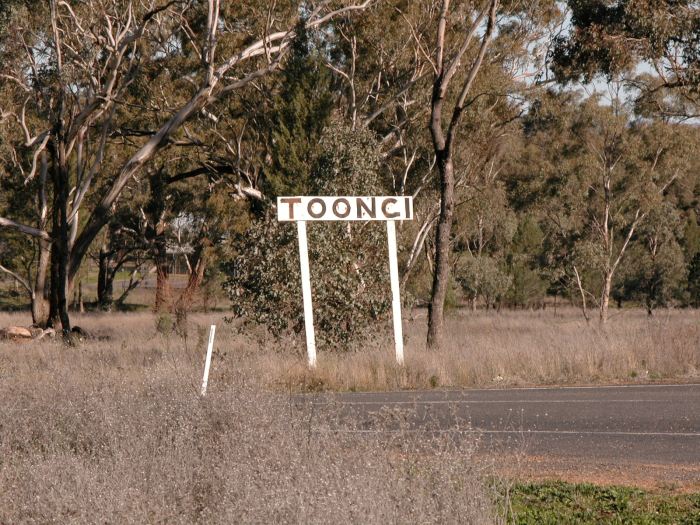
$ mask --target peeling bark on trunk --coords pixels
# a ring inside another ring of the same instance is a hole
[[[46,241],[40,238],[39,242],[39,254],[32,296],[32,319],[34,324],[42,328],[46,328],[49,321],[49,306],[46,287],[46,279],[50,261],[50,244]]]

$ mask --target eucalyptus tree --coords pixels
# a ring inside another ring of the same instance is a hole
[[[497,0],[482,2],[452,2],[444,0],[435,4],[434,41],[419,40],[420,35],[414,35],[419,52],[429,60],[433,76],[430,105],[429,126],[438,174],[440,206],[435,228],[435,265],[429,313],[427,344],[430,348],[440,346],[443,336],[443,311],[450,278],[450,251],[453,219],[456,200],[455,156],[460,149],[468,149],[469,128],[462,129],[471,107],[484,99],[507,97],[518,90],[513,84],[502,91],[485,86],[480,90],[475,90],[479,76],[488,68],[499,69],[516,84],[539,67],[537,56],[530,53],[544,36],[543,28],[560,14],[554,2],[518,3],[501,3]],[[479,118],[475,111],[471,116]]]
[[[641,112],[683,119],[700,117],[700,5],[694,0],[665,0],[650,2],[593,0],[589,1],[567,0],[570,12],[571,30],[557,39],[552,51],[552,68],[558,79],[564,82],[581,80],[590,83],[599,73],[610,79],[623,80],[637,92],[637,109]]]
[[[632,122],[629,114],[620,105],[601,105],[597,96],[579,102],[573,94],[556,95],[549,92],[534,104],[524,122],[526,148],[514,170],[517,174],[511,184],[518,187],[515,191],[545,218],[551,243],[550,254],[553,263],[560,267],[570,287],[580,296],[584,316],[588,319],[587,304],[591,300],[598,306],[600,322],[605,323],[608,318],[609,301],[616,277],[628,258],[628,250],[638,239],[639,230],[669,197],[675,185],[681,184],[692,170],[694,154],[681,139],[684,127],[661,123]]]
[[[473,186],[460,193],[463,200],[456,208],[453,232],[454,271],[456,279],[467,294],[475,311],[479,295],[483,298],[487,307],[501,301],[505,296],[513,280],[506,270],[506,256],[514,235],[517,223],[515,216],[510,207],[502,184],[494,183],[489,185]]]
[[[629,265],[623,284],[625,294],[630,298],[639,300],[651,316],[656,308],[669,306],[673,300],[681,301],[686,283],[687,269],[679,239],[682,234],[680,214],[670,203],[666,202],[650,211],[647,221],[641,224],[637,234],[637,244],[631,249],[630,257],[635,261],[635,265]]]
[[[9,7],[0,54],[0,98],[5,141],[12,145],[6,165],[30,181],[40,175],[42,154],[49,156],[47,176],[51,198],[51,228],[35,228],[8,217],[0,217],[0,226],[51,242],[51,320],[60,322],[65,334],[71,330],[66,301],[76,275],[93,241],[109,222],[124,188],[161,154],[179,144],[191,144],[186,123],[196,120],[216,118],[208,109],[278,68],[293,35],[301,5],[292,3],[279,10],[260,10],[257,1],[222,5],[219,0],[203,2],[172,0],[168,2],[119,0],[76,1],[48,0],[40,2],[19,1]],[[356,4],[341,2],[310,6],[306,18],[306,28],[324,26],[335,16],[367,8],[371,0]]]

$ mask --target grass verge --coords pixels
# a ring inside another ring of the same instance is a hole
[[[502,510],[508,517],[508,521],[519,525],[568,524],[615,524],[660,525],[668,524],[687,525],[700,523],[700,494],[676,494],[661,492],[649,492],[634,488],[611,486],[600,486],[589,484],[572,484],[553,481],[542,483],[520,483],[513,486],[508,490],[508,501],[511,507]]]
[[[204,333],[185,344],[131,329],[120,341],[95,341],[68,349],[53,341],[35,345],[0,344],[0,484],[0,523],[462,523],[489,524],[502,522],[494,510],[493,495],[484,484],[473,454],[474,442],[423,432],[379,432],[369,435],[338,430],[330,414],[318,414],[313,406],[297,406],[288,395],[268,391],[247,367],[230,368],[212,381],[206,397],[199,396]]]

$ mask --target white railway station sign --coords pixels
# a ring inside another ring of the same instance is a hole
[[[287,196],[277,198],[277,212],[279,222],[297,222],[304,313],[308,363],[311,368],[316,367],[316,354],[310,274],[306,226],[306,221],[385,221],[387,225],[387,232],[393,319],[396,359],[399,364],[404,363],[401,311],[397,255],[395,221],[413,219],[413,197],[369,196],[341,196],[335,197]]]

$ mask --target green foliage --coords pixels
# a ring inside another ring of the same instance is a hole
[[[500,268],[498,263],[494,258],[487,256],[476,257],[472,256],[467,256],[460,262],[456,271],[456,279],[461,285],[464,292],[474,305],[477,297],[482,297],[487,306],[494,305],[504,297],[512,283],[512,277]]]
[[[498,183],[487,182],[480,187],[469,188],[462,197],[464,204],[457,209],[454,227],[455,249],[459,256],[455,271],[455,278],[474,308],[478,298],[482,298],[488,307],[501,302],[510,286],[513,279],[506,272],[506,255],[517,228],[517,220],[507,201],[507,195],[503,186]]]
[[[689,304],[695,307],[700,307],[700,252],[698,252],[691,261],[688,272],[688,284]]]
[[[685,285],[687,269],[683,252],[676,236],[681,230],[681,223],[679,215],[670,204],[667,203],[652,211],[638,233],[639,244],[630,256],[636,262],[627,270],[627,278],[624,286],[630,296],[641,301],[650,313],[657,307],[668,306],[673,298],[679,299]]]
[[[376,222],[362,223],[309,223],[308,228],[313,300],[317,340],[323,348],[345,350],[363,342],[374,331],[367,328],[384,316],[390,307],[386,245],[384,224]],[[294,223],[278,223],[270,208],[263,219],[253,223],[246,233],[237,236],[232,244],[233,255],[223,268],[228,277],[225,286],[232,301],[235,316],[244,318],[250,324],[264,325],[271,334],[278,337],[303,330],[303,315],[296,229]],[[321,140],[321,154],[315,163],[311,191],[321,194],[382,194],[383,190],[378,173],[378,147],[371,133],[366,131],[354,131],[337,122],[327,129]]]
[[[540,275],[538,271],[531,268],[528,264],[523,261],[517,261],[512,264],[509,270],[511,277],[511,286],[507,296],[510,304],[523,307],[529,306],[541,302],[545,297],[547,290],[547,282]]]
[[[309,168],[319,149],[319,140],[331,114],[332,100],[328,70],[324,66],[305,27],[301,20],[296,27],[297,36],[292,44],[290,56],[286,64],[281,81],[281,90],[274,100],[274,107],[271,125],[270,152],[273,164],[266,170],[265,187],[269,196],[305,194],[309,188]]]
[[[635,264],[636,258],[644,255],[643,245],[653,238],[660,239],[660,227],[667,232],[683,228],[680,224],[668,225],[669,210],[692,205],[696,198],[683,188],[689,187],[698,160],[694,145],[697,134],[691,127],[654,121],[635,121],[619,100],[610,105],[602,104],[596,95],[583,100],[572,94],[548,92],[537,97],[524,118],[521,150],[514,156],[507,179],[510,201],[517,211],[540,217],[543,233],[541,248],[528,247],[526,251],[536,258],[529,267],[549,275],[551,290],[565,288],[575,298],[578,292],[575,268],[590,299],[601,297],[609,279],[618,298],[635,298],[652,307],[668,303],[671,298],[678,296],[678,286],[683,278],[677,255],[678,240],[654,241],[658,254],[645,259],[648,264]],[[514,257],[513,270],[519,269]],[[522,277],[514,282],[529,280]]]
[[[634,97],[635,113],[644,116],[662,115],[681,118],[697,116],[700,104],[700,12],[697,2],[690,0],[676,0],[647,1],[623,0],[612,2],[605,0],[567,0],[571,15],[570,30],[554,39],[551,56],[551,68],[560,83],[581,81],[592,82],[599,74],[611,79],[623,78]],[[657,74],[637,71],[637,66],[644,63],[653,65]]]
[[[683,231],[683,247],[687,261],[691,261],[700,251],[700,226],[698,222],[697,216],[694,210],[690,210]]]
[[[680,299],[686,282],[687,270],[682,251],[676,240],[671,240],[657,254],[653,254],[646,250],[641,249],[629,254],[635,262],[632,277],[625,280],[624,287],[627,296],[639,300],[647,309],[650,314],[655,308],[669,306],[673,298]]]
[[[558,524],[568,523],[585,524],[609,523],[614,524],[688,524],[697,523],[700,519],[700,494],[686,494],[678,495],[654,492],[648,492],[634,488],[585,484],[571,484],[563,482],[546,482],[518,484],[509,491],[513,523],[525,525]]]
[[[613,2],[602,0],[570,0],[566,3],[571,10],[571,21],[572,29],[567,35],[557,38],[553,55],[555,72],[560,79],[566,79],[591,81],[598,72],[611,77],[631,71],[638,62],[645,59],[659,60],[664,57],[669,58],[674,51],[683,55],[687,78],[680,77],[689,82],[697,78],[700,55],[696,44],[700,35],[700,13],[690,0],[650,2],[636,2],[632,0]],[[677,16],[681,11],[684,16]]]
[[[527,306],[541,301],[545,296],[547,289],[547,282],[541,275],[538,265],[541,261],[544,238],[544,233],[536,221],[527,214],[524,219],[519,223],[512,242],[511,251],[508,257],[508,271],[512,279],[511,286],[507,297],[510,304],[517,306]]]
[[[228,278],[224,286],[231,300],[234,315],[264,325],[272,334],[280,336],[292,330],[301,331],[304,314],[301,310],[299,263],[297,254],[296,232],[293,224],[279,224],[271,210],[264,218],[252,224],[244,234],[238,234],[232,243],[236,252],[232,259],[224,264],[223,269]]]

